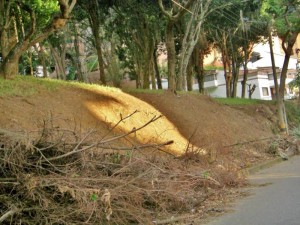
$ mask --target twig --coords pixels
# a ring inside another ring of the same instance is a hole
[[[43,159],[56,170],[61,173],[65,174],[67,173],[59,169],[48,160],[41,151],[40,149],[36,148],[42,157],[43,158],[45,158]]]
[[[136,132],[137,131],[142,129],[147,126],[151,123],[156,121],[157,120],[163,116],[161,115],[157,117],[157,116],[152,117],[148,122],[138,128],[134,128],[130,131],[124,134],[114,137],[109,139],[103,140],[100,142],[101,144],[109,142],[114,141],[127,136],[131,134]]]
[[[12,216],[20,211],[21,211],[21,210],[17,208],[17,207],[13,205],[11,208],[11,210],[10,210],[4,214],[0,217],[0,223],[4,222],[8,217]]]
[[[106,146],[99,146],[100,148],[105,149],[118,150],[122,151],[126,150],[124,151],[133,150],[137,150],[147,148],[153,148],[151,147],[158,148],[164,146],[170,145],[174,143],[174,141],[172,140],[158,144],[147,144],[141,145],[130,147],[122,147]]]
[[[100,141],[101,141],[111,133],[119,124],[132,116],[138,112],[140,111],[135,110],[134,112],[123,118],[122,119],[122,115],[121,114],[121,119],[108,131],[109,132],[105,134]]]
[[[239,142],[234,144],[223,146],[224,147],[232,147],[237,145],[246,144],[247,144],[260,141],[266,140],[274,138],[274,136],[269,137],[263,138],[247,141],[243,142]]]
[[[95,130],[90,130],[82,139],[75,147],[72,151],[76,152],[81,144],[83,143],[83,141],[87,139],[89,135],[93,133],[94,131]]]
[[[77,150],[76,146],[72,151],[71,151],[62,155],[50,158],[48,158],[48,161],[56,160],[59,159],[64,158],[69,156],[80,152],[85,151],[92,148],[102,144],[114,141],[127,136],[137,131],[142,129],[147,126],[151,123],[157,120],[163,116],[161,114],[159,117],[155,116],[148,121],[148,122],[141,126],[137,128],[133,128],[131,131],[126,133],[109,139],[103,140],[99,142],[97,142],[91,145],[81,149]],[[43,161],[45,161],[44,159]]]

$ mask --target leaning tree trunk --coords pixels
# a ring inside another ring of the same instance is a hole
[[[287,125],[285,111],[284,101],[285,85],[288,68],[289,60],[291,56],[293,53],[293,47],[297,39],[298,33],[299,32],[295,32],[293,33],[292,33],[288,41],[287,42],[287,48],[285,45],[285,37],[283,37],[282,43],[282,47],[285,53],[285,56],[283,66],[281,72],[280,82],[279,91],[278,112],[279,111],[278,116],[279,114],[279,127],[281,131],[287,131]]]
[[[0,36],[3,61],[1,65],[0,72],[0,76],[1,76],[7,79],[12,78],[18,74],[18,66],[19,60],[22,54],[29,48],[39,42],[41,42],[46,39],[49,35],[55,31],[60,29],[65,26],[71,12],[76,4],[76,0],[68,1],[70,0],[57,0],[58,5],[59,3],[60,12],[56,14],[52,18],[42,29],[37,30],[36,22],[38,18],[37,18],[35,13],[31,6],[24,1],[18,1],[20,8],[22,12],[28,14],[30,19],[29,20],[28,32],[15,43],[11,43],[11,38],[7,34],[6,30],[12,29],[11,21],[15,15],[11,13],[13,9],[12,10],[13,1],[2,1],[3,4],[0,5],[0,22],[1,20],[0,29],[4,25],[5,29],[1,29]]]
[[[273,48],[273,44],[271,31],[271,27],[269,27],[268,39],[270,51],[271,60],[272,68],[274,83],[275,91],[275,95],[276,101],[279,101],[279,87],[277,74],[276,69],[274,54]]]

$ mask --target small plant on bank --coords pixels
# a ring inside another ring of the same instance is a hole
[[[267,153],[271,154],[272,155],[276,155],[277,154],[279,145],[278,141],[273,141],[270,145],[267,151]]]
[[[300,139],[300,126],[299,126],[295,128],[291,131],[291,135],[297,139]]]

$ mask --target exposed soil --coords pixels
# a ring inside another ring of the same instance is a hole
[[[174,140],[176,148],[171,149],[178,153],[185,151],[188,142],[199,148],[214,150],[226,153],[229,146],[250,141],[274,136],[273,132],[275,115],[271,106],[262,105],[233,107],[219,104],[209,97],[193,94],[184,94],[179,96],[167,91],[159,94],[132,93],[133,97],[117,89],[103,90],[85,90],[76,88],[64,87],[51,92],[41,90],[37,95],[26,97],[16,97],[0,98],[0,127],[8,129],[18,129],[30,131],[42,126],[44,120],[51,120],[55,125],[71,129],[75,127],[85,130],[99,127],[105,133],[107,129],[117,123],[121,118],[137,110],[140,111],[127,121],[119,126],[119,131],[128,131],[145,123],[154,116],[162,114],[164,118],[158,120],[151,128],[140,131],[136,139],[142,143],[158,141]]]
[[[150,124],[145,128],[130,135],[125,141],[118,145],[135,145],[161,143],[172,140],[174,144],[167,146],[162,150],[183,158],[192,157],[198,152],[203,156],[203,160],[195,160],[192,164],[194,171],[198,170],[197,165],[210,171],[220,171],[213,177],[221,177],[228,171],[236,171],[272,157],[267,151],[275,135],[273,134],[275,117],[273,105],[231,106],[221,105],[209,97],[193,94],[183,94],[179,96],[167,91],[160,94],[131,93],[127,94],[117,89],[101,88],[81,89],[73,87],[63,87],[50,92],[41,88],[37,95],[26,97],[0,97],[0,129],[28,132],[42,128],[45,122],[50,122],[52,126],[79,132],[85,132],[92,129],[97,129],[102,136],[108,133],[110,129],[122,119],[133,113],[130,117],[119,124],[109,135],[129,132],[142,126],[152,119],[162,115],[163,117]],[[218,211],[218,205],[228,201],[224,196],[215,196],[210,202],[212,211]],[[227,177],[229,186],[235,186],[230,184],[235,178]],[[230,195],[235,197],[235,191],[229,191]]]

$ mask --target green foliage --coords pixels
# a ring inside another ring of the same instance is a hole
[[[76,76],[75,71],[75,69],[72,65],[69,70],[69,74],[67,76],[67,80],[75,80],[75,74]]]
[[[298,72],[294,80],[289,83],[289,86],[292,88],[299,88],[300,90],[300,70],[298,70]]]
[[[293,136],[298,139],[300,139],[300,126],[299,126],[295,128],[291,131],[292,136]]]
[[[290,102],[289,101],[285,102],[287,118],[288,122],[291,126],[296,127],[300,126],[300,108],[294,102]]]
[[[90,197],[91,201],[96,202],[98,198],[99,197],[95,194],[92,194]]]
[[[291,33],[300,31],[300,16],[299,18],[300,10],[300,5],[298,0],[265,0],[263,4],[262,10],[262,14],[265,16],[275,20],[275,26],[277,33],[280,37],[284,36],[289,32]]]
[[[98,69],[98,63],[97,56],[95,55],[91,55],[93,56],[89,56],[86,61],[88,63],[86,64],[87,66],[88,71],[94,71]]]

